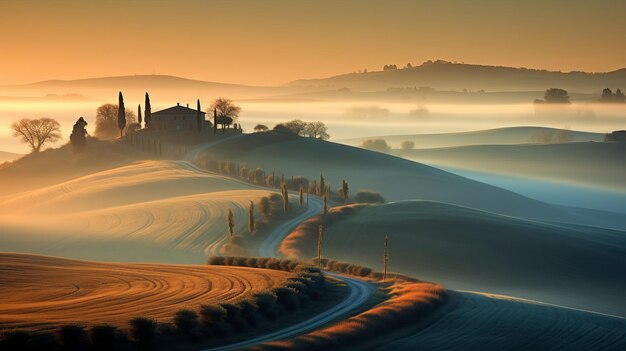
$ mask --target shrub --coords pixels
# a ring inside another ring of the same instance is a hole
[[[209,326],[221,323],[223,323],[226,317],[227,312],[222,306],[202,305],[200,308],[200,320],[205,326]]]
[[[246,320],[250,326],[255,326],[258,321],[258,313],[259,307],[251,300],[244,300],[238,303],[241,310],[242,315]]]
[[[355,196],[355,201],[361,203],[384,203],[385,201],[381,194],[377,192],[369,190],[359,190]]]
[[[130,321],[130,334],[133,339],[140,344],[145,345],[143,346],[149,345],[154,338],[157,326],[157,322],[153,319],[141,317],[137,317]]]
[[[183,333],[187,334],[194,328],[198,325],[198,315],[196,312],[189,310],[180,310],[175,313],[174,320],[173,320],[176,327]]]
[[[225,257],[219,256],[211,256],[213,257],[209,257],[208,264],[211,265],[225,265]]]
[[[113,326],[107,325],[97,325],[90,328],[89,333],[89,338],[90,342],[96,350],[114,350],[116,343],[116,332],[117,328]]]
[[[66,325],[59,328],[56,333],[59,344],[63,346],[66,350],[81,350],[85,348],[86,337],[86,333],[84,327],[79,325]]]
[[[253,298],[257,306],[259,311],[264,315],[271,314],[277,302],[277,297],[274,293],[268,292],[262,292],[254,295]]]
[[[277,297],[277,302],[285,307],[289,312],[293,311],[299,307],[299,300],[298,293],[295,289],[287,287],[281,287],[273,289],[273,291]]]
[[[391,148],[384,139],[370,139],[363,141],[363,142],[360,146],[360,147],[374,151],[386,153],[390,151],[392,149]]]
[[[10,330],[6,331],[3,331],[2,336],[0,342],[1,349],[6,350],[24,350],[28,348],[30,338],[30,334],[28,332],[15,330]]]
[[[241,306],[234,304],[226,303],[228,304],[220,304],[226,311],[225,322],[232,327],[235,331],[240,331],[246,328],[247,324],[244,318],[242,313]]]

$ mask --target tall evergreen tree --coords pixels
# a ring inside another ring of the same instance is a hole
[[[215,135],[217,132],[217,110],[218,109],[214,108],[213,121],[213,134]]]
[[[289,212],[288,211],[288,206],[289,202],[288,195],[287,184],[283,181],[281,184],[281,190],[283,198],[283,208],[285,213]]]
[[[202,130],[202,116],[200,102],[198,98],[197,103],[197,124],[198,132],[201,132]]]
[[[299,193],[299,202],[300,206],[303,206],[304,202],[304,191],[302,183],[300,186]]]
[[[143,121],[142,120],[142,115],[141,106],[139,103],[138,108],[138,122],[141,129],[141,125]]]
[[[145,127],[148,128],[150,127],[151,119],[151,107],[149,95],[146,91],[145,96],[145,121]]]
[[[124,136],[123,135],[123,131],[126,126],[126,118],[125,107],[122,92],[121,94],[121,90],[119,93],[118,100],[119,100],[118,105],[118,127],[120,130],[120,137]]]
[[[228,210],[227,217],[227,223],[229,230],[229,235],[231,238],[234,234],[234,232],[235,220],[233,211],[229,208]]]
[[[248,224],[248,228],[250,233],[254,232],[255,228],[254,208],[254,205],[252,201],[250,201],[250,204],[248,212],[249,218]]]
[[[320,174],[320,178],[318,191],[318,195],[323,195],[326,189],[325,182],[324,178],[322,174]]]
[[[328,213],[328,206],[327,204],[328,200],[328,196],[329,195],[325,194],[323,196],[323,213],[326,214]]]
[[[348,199],[348,193],[349,189],[348,184],[345,180],[342,180],[342,186],[341,191],[342,189],[342,194],[341,194],[344,200],[344,201]]]

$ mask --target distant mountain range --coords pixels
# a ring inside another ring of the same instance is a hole
[[[291,82],[287,85],[291,87],[346,88],[357,91],[378,91],[396,88],[430,87],[439,90],[461,91],[465,89],[472,91],[484,90],[489,91],[543,91],[548,88],[555,87],[563,88],[571,92],[588,93],[598,93],[605,88],[626,90],[626,68],[610,72],[599,73],[579,72],[561,72],[533,69],[453,63],[442,61],[428,62],[416,67],[361,73],[353,73],[318,79],[304,79]]]
[[[51,80],[22,85],[14,85],[0,86],[0,95],[11,96],[27,96],[53,94],[62,95],[67,94],[79,94],[98,99],[116,99],[117,91],[122,91],[126,94],[133,95],[148,93],[160,96],[180,96],[180,98],[206,96],[226,96],[240,98],[256,98],[286,94],[288,89],[299,91],[304,89],[291,89],[284,87],[262,87],[204,81],[165,75],[134,75],[128,76],[105,77],[71,80]]]
[[[86,98],[105,100],[115,99],[117,91],[136,96],[147,91],[158,97],[176,97],[189,101],[202,96],[226,96],[236,99],[299,99],[316,100],[339,99],[386,99],[410,96],[428,95],[429,99],[486,101],[495,100],[529,101],[541,96],[547,88],[556,87],[567,89],[575,99],[588,100],[598,96],[603,88],[626,90],[626,68],[604,73],[570,72],[566,73],[531,69],[450,63],[444,61],[428,62],[416,67],[373,72],[345,74],[327,78],[297,80],[282,86],[253,86],[205,81],[165,75],[138,75],[94,78],[71,80],[49,80],[29,84],[0,86],[0,96],[8,97],[43,96],[50,94],[63,95],[82,95]],[[475,94],[462,94],[465,89]]]

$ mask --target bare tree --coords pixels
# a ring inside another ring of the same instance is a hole
[[[112,139],[118,137],[118,105],[114,104],[103,104],[97,108],[96,114],[95,129],[94,135],[99,138],[106,139]],[[134,112],[126,108],[125,115],[127,126],[136,123],[136,117]]]
[[[321,140],[326,140],[330,138],[330,136],[327,131],[329,131],[327,127],[324,123],[320,121],[315,122],[307,123],[304,129],[304,135],[309,137],[323,139]]]
[[[39,152],[45,143],[53,143],[62,138],[60,129],[60,125],[56,120],[49,118],[42,118],[40,119],[22,119],[19,121],[15,122],[10,126],[13,130],[13,136],[20,138],[22,142],[29,144],[33,152]]]
[[[213,111],[215,116],[215,124],[221,124],[223,129],[228,125],[232,124],[236,120],[239,115],[241,111],[241,107],[235,105],[231,99],[223,98],[218,98],[213,101],[208,111],[210,112]]]
[[[294,120],[283,123],[282,125],[293,132],[295,134],[299,135],[303,135],[305,129],[307,125],[307,123],[301,120]]]

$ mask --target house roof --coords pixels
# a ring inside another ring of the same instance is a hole
[[[198,110],[179,105],[158,111],[152,113],[153,117],[155,115],[194,115],[194,117],[197,113],[197,111]],[[204,115],[207,113],[200,111],[201,114]]]

